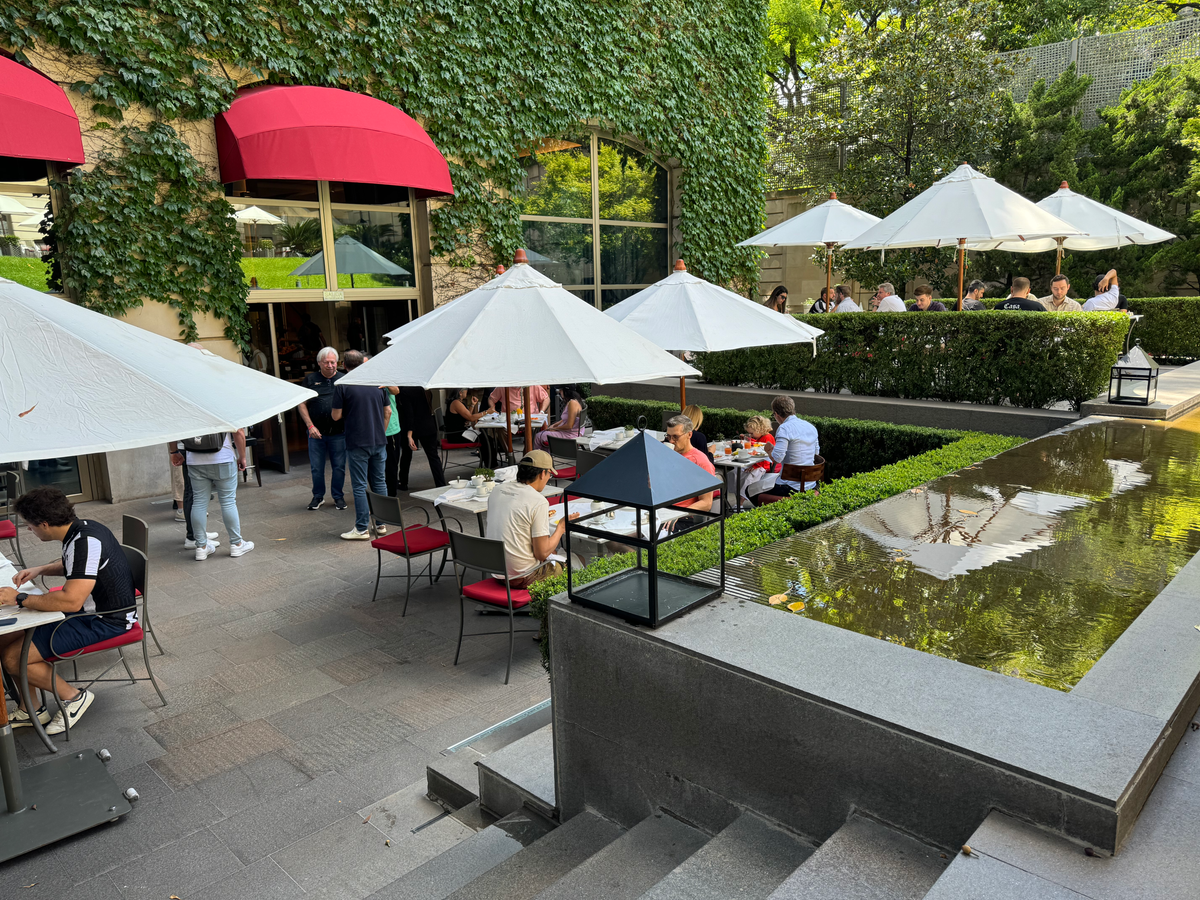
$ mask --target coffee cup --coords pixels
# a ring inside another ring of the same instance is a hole
[[[750,457],[750,453],[747,449],[742,449],[736,452],[736,458],[739,460],[748,460]]]
[[[591,508],[590,506],[592,512],[598,512],[602,510],[606,504],[601,501],[595,501],[595,500],[591,502]]]
[[[470,483],[477,488],[484,483],[484,479],[482,475],[476,475],[471,477]]]

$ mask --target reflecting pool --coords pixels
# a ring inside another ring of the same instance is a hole
[[[1121,419],[1083,425],[1020,446],[993,459],[774,544],[728,564],[734,585],[765,604],[773,594],[781,610],[1061,690],[1069,690],[1200,548],[1200,412],[1166,424]]]

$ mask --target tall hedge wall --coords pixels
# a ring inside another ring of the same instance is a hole
[[[831,480],[873,470],[941,447],[962,438],[967,432],[853,419],[805,416],[818,430],[822,457],[826,458],[826,477]],[[657,430],[664,412],[678,413],[678,404],[661,401],[647,401],[594,395],[588,399],[588,415],[597,429],[636,425],[638,416],[645,416],[647,427]],[[711,440],[722,436],[730,438],[743,432],[746,419],[753,415],[763,415],[770,419],[770,411],[701,407],[704,415],[701,431]]]
[[[875,313],[795,316],[826,331],[818,340],[815,358],[810,345],[803,344],[699,354],[695,363],[709,383],[837,393],[846,388],[854,394],[1042,408],[1064,400],[1076,407],[1106,390],[1112,365],[1121,350],[1129,319],[1118,313],[1048,313],[1043,315],[999,310],[984,314],[973,312],[910,315]]]

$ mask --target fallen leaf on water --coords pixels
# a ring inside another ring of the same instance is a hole
[[[966,515],[978,515],[978,512],[969,510],[961,509],[957,511]]]
[[[787,594],[777,594],[769,597],[768,602],[772,605],[779,605],[785,603],[787,599]]]
[[[907,561],[905,557],[900,556],[894,558],[895,563],[896,562],[900,562]]]
[[[35,409],[37,404],[36,404],[25,411],[18,414],[18,417],[24,417],[30,413]]]
[[[797,612],[803,610],[805,607],[805,603],[802,601],[795,601],[795,602],[788,604],[787,608],[792,611]]]
[[[786,557],[784,563],[790,565],[799,565],[799,560],[794,557]]]
[[[910,493],[919,494],[924,493],[924,490],[919,488],[912,488],[914,489],[910,489]]]

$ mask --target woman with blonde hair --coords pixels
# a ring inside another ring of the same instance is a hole
[[[688,405],[683,409],[682,414],[688,417],[693,422],[693,430],[691,434],[691,445],[705,454],[712,463],[713,455],[708,449],[706,436],[699,430],[704,418],[704,414],[698,405]]]
[[[774,484],[778,467],[768,460],[756,464],[745,471],[742,480],[742,494],[738,502],[744,506],[751,503],[751,494],[757,494],[770,489]],[[773,447],[775,442],[770,422],[765,416],[755,415],[746,420],[744,427],[746,432],[742,437],[748,440],[759,441]]]

